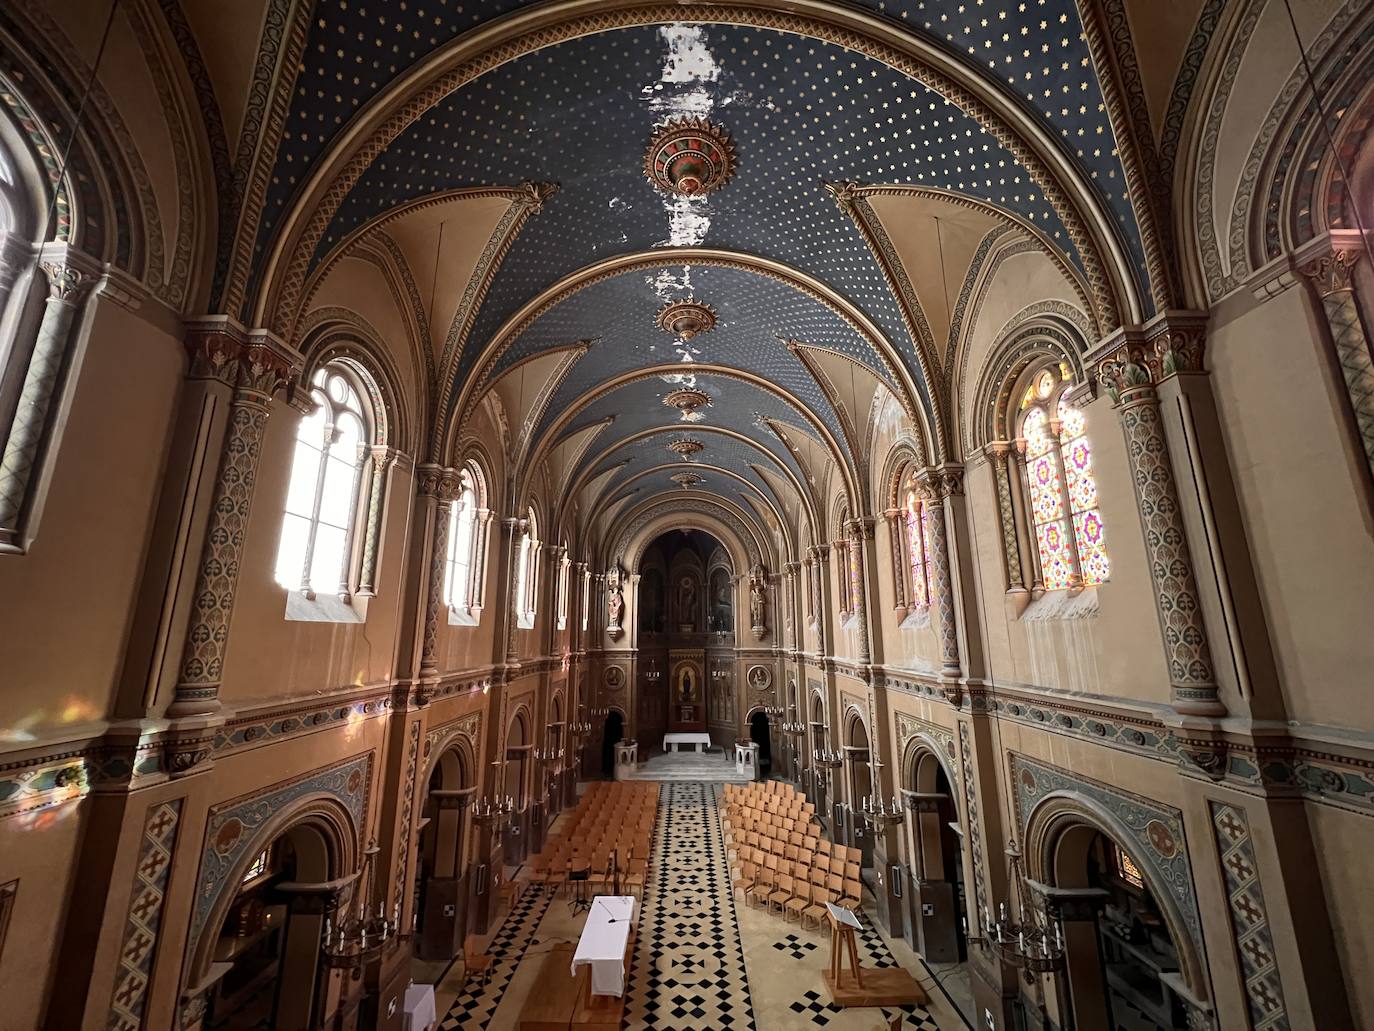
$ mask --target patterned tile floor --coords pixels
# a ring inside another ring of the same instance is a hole
[[[676,782],[663,784],[648,887],[638,917],[636,944],[627,983],[626,1029],[792,1031],[797,1028],[824,1027],[831,1031],[883,1031],[896,1009],[841,1009],[829,1005],[821,977],[829,958],[828,936],[753,909],[738,907],[730,882],[717,805],[720,788],[716,784]],[[537,989],[538,957],[556,943],[578,940],[585,916],[571,913],[566,900],[529,895],[505,918],[489,949],[496,960],[491,984],[461,991],[461,967],[453,968],[435,992],[441,1004],[452,999],[439,1026],[444,1031],[515,1031],[524,999]],[[936,991],[930,1009],[908,1006],[902,1028],[961,1030],[966,1026]],[[896,966],[893,949],[865,917],[859,944],[864,966]],[[900,942],[894,947],[921,983],[930,987],[930,976]]]

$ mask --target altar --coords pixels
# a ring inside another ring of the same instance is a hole
[[[579,966],[591,966],[591,995],[623,997],[625,988],[626,954],[634,920],[635,896],[619,896],[599,895],[594,897],[571,967],[572,976],[577,977]]]
[[[669,732],[664,735],[663,742],[663,752],[678,751],[680,746],[692,744],[696,745],[696,751],[703,752],[711,746],[711,739],[709,733],[699,732]]]

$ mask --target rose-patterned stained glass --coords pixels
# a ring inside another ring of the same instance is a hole
[[[1060,425],[1060,443],[1063,456],[1077,549],[1084,584],[1090,586],[1105,582],[1110,574],[1110,564],[1105,545],[1103,526],[1098,503],[1098,494],[1091,462],[1091,447],[1085,435],[1085,417],[1081,411],[1071,406],[1061,396],[1057,409]]]
[[[1035,530],[1044,587],[1049,591],[1070,586],[1073,566],[1072,544],[1065,515],[1058,459],[1047,416],[1043,408],[1034,408],[1024,420],[1023,431],[1026,442],[1026,462]]]
[[[911,607],[916,608],[928,608],[929,601],[926,570],[927,553],[926,536],[924,526],[923,505],[913,493],[908,495],[905,519],[905,531],[907,560],[910,572],[911,594]]]

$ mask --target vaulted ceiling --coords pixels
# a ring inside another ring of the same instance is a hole
[[[667,9],[630,4],[327,0],[315,6],[257,229],[247,300],[298,334],[311,308],[351,290],[330,283],[341,263],[369,254],[410,302],[434,420],[455,424],[487,404],[499,409],[513,466],[540,464],[584,523],[684,489],[730,496],[789,521],[822,519],[830,492],[860,490],[874,412],[895,399],[936,457],[949,454],[950,384],[974,282],[988,253],[1014,242],[1048,255],[1079,300],[1084,322],[1101,331],[1150,307],[1142,243],[1074,0],[1028,0],[1024,3],[868,2],[860,9],[818,4],[672,8],[675,22],[660,21]],[[645,154],[657,129],[691,117],[705,120],[734,156],[726,181],[695,197],[668,193],[645,177]],[[664,305],[687,298],[709,306],[715,324],[689,338],[655,324]],[[710,402],[685,412],[663,402],[684,385],[704,392]],[[703,446],[686,457],[666,445],[689,437]]]

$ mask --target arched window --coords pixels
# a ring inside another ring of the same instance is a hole
[[[557,581],[557,629],[561,630],[566,629],[568,617],[570,585],[570,563],[567,546],[565,539],[560,551]]]
[[[275,572],[278,583],[313,598],[317,592],[333,592],[346,599],[351,595],[355,530],[370,478],[363,475],[373,441],[373,415],[364,399],[369,395],[352,367],[333,362],[319,369],[311,379],[309,396],[316,407],[299,422]]]
[[[1021,440],[1036,550],[1039,561],[1041,582],[1046,591],[1101,584],[1107,580],[1110,571],[1083,413],[1069,404],[1066,396],[1067,374],[1046,367],[1035,374],[1022,397]]]
[[[539,546],[537,515],[531,507],[527,513],[526,529],[520,540],[514,593],[518,626],[524,629],[532,628],[534,623],[538,577],[537,561]]]
[[[452,625],[476,625],[480,620],[486,534],[489,514],[484,505],[485,482],[476,466],[471,464],[460,473],[460,492],[450,509],[443,594]]]
[[[906,576],[906,596],[908,607],[914,611],[925,610],[929,608],[929,570],[930,556],[925,503],[913,489],[907,492],[901,527],[903,548],[902,553],[904,567],[897,574]]]
[[[581,590],[581,631],[586,632],[589,626],[591,583],[592,574],[589,569],[583,571]]]

